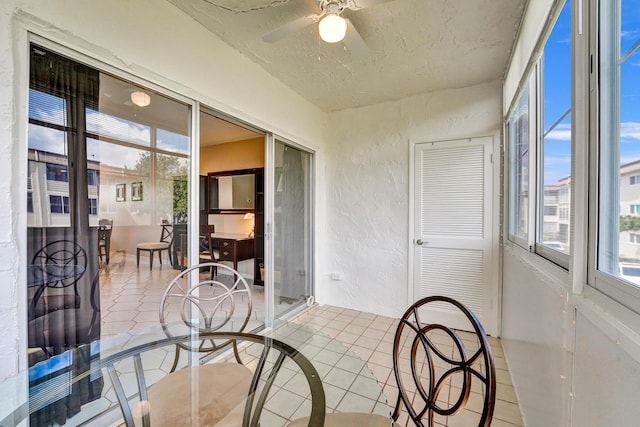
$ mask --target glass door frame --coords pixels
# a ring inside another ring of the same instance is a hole
[[[277,323],[295,315],[315,301],[316,290],[315,269],[316,252],[315,235],[315,216],[316,180],[315,151],[279,135],[267,132],[265,136],[265,167],[264,171],[265,219],[265,309],[266,313],[265,326],[269,328],[274,327]],[[310,252],[309,261],[309,270],[311,294],[306,304],[296,308],[280,317],[276,318],[275,307],[275,238],[274,234],[275,212],[275,159],[276,141],[309,154],[310,158],[309,178],[310,182],[309,207],[309,240],[306,244]]]

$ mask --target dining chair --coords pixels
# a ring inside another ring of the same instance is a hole
[[[324,390],[318,371],[304,355],[289,345],[276,339],[249,333],[223,332],[209,332],[198,335],[202,340],[211,341],[233,342],[243,346],[250,346],[256,353],[255,367],[250,371],[247,367],[242,371],[231,369],[228,362],[219,362],[186,368],[170,374],[151,384],[157,376],[157,368],[154,362],[166,346],[187,345],[194,339],[192,334],[165,338],[119,351],[93,363],[91,369],[73,377],[76,382],[105,368],[111,381],[126,427],[171,426],[231,426],[256,427],[269,424],[262,416],[265,403],[279,391],[278,384],[289,379],[294,374],[306,386],[312,404],[304,410],[310,413],[308,427],[323,427],[326,403]],[[135,381],[130,377],[135,373]]]
[[[99,258],[101,262],[104,258],[108,266],[110,259],[110,242],[113,226],[113,219],[100,219],[98,225],[98,248]]]
[[[79,300],[77,306],[67,305],[34,317],[28,323],[28,348],[41,348],[44,355],[50,356],[61,353],[67,349],[94,341],[99,334],[100,320],[99,289],[99,277],[97,273],[92,281],[89,296],[89,305],[85,307],[80,307]]]
[[[415,426],[458,425],[489,427],[492,421],[496,394],[496,381],[494,361],[489,341],[485,331],[475,314],[458,301],[445,296],[431,296],[419,300],[408,308],[400,320],[395,333],[392,355],[393,359],[393,370],[398,388],[398,397],[391,417],[397,427],[403,409]],[[347,413],[326,414],[325,423],[327,427],[358,426],[381,427],[390,425],[390,419],[379,414]],[[448,327],[437,321],[428,322],[431,309],[443,313],[458,314],[457,318],[465,322],[463,330]],[[288,424],[288,427],[302,427],[308,424],[308,417],[298,419]],[[472,410],[466,408],[470,403]]]
[[[205,225],[200,227],[200,232],[199,259],[199,263],[217,263],[220,256],[220,252],[218,247],[214,247],[213,242],[212,235],[215,231],[215,225]],[[211,279],[213,279],[217,272],[217,268],[213,267],[210,269]]]
[[[29,320],[57,310],[68,308],[79,308],[81,299],[78,289],[78,283],[86,271],[87,257],[85,249],[74,241],[63,239],[50,242],[38,250],[34,255],[28,268],[28,287],[35,290],[29,305]],[[73,293],[68,292],[67,288],[73,288]]]
[[[149,252],[149,258],[150,260],[149,267],[152,271],[153,263],[153,257],[154,253],[158,252],[158,257],[161,265],[162,263],[162,251],[167,251],[170,263],[171,263],[171,248],[173,241],[173,226],[166,224],[162,224],[160,240],[157,242],[144,242],[136,244],[136,251],[137,267],[139,267],[140,257],[140,252],[143,251]]]
[[[161,425],[174,426],[178,420],[190,420],[195,409],[200,420],[220,420],[247,397],[237,390],[249,390],[254,374],[241,360],[236,339],[227,339],[220,335],[215,339],[203,339],[197,337],[212,333],[243,333],[252,315],[252,303],[251,290],[245,279],[235,270],[222,264],[206,263],[192,266],[179,273],[166,287],[160,302],[159,318],[162,329],[168,338],[191,335],[196,337],[192,340],[176,342],[174,359],[168,375],[153,385],[148,394],[149,405],[153,408],[167,407],[171,410],[153,421],[154,426]],[[222,363],[198,364],[199,355],[211,356],[229,349],[233,350],[236,363]],[[195,401],[195,396],[175,392],[189,383],[194,376],[199,377],[199,384],[207,391]],[[203,268],[217,268],[219,272],[215,279],[199,275]],[[183,352],[193,356],[179,366],[180,356]]]
[[[211,235],[215,232],[215,225],[205,225],[200,227],[199,240],[199,263],[217,263],[219,259],[219,248],[214,247],[212,237]],[[177,251],[179,264],[181,269],[186,268],[188,263],[188,241],[187,234],[181,234],[180,239],[179,250]],[[210,276],[212,280],[217,272],[217,268],[213,267],[210,270]]]

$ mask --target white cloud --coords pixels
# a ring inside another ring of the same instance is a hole
[[[571,141],[571,124],[558,124],[552,131],[547,134],[545,139],[557,140],[566,141]]]
[[[106,135],[147,146],[150,146],[150,128],[146,126],[134,123],[105,114],[89,110],[87,117],[87,126],[91,132],[94,132],[100,135]]]
[[[621,122],[620,134],[621,138],[636,139],[640,139],[640,122]]]

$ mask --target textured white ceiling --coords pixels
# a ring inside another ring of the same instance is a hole
[[[502,78],[527,0],[394,0],[356,11],[345,10],[343,16],[350,19],[368,46],[370,51],[363,57],[353,57],[342,43],[328,44],[319,39],[316,23],[273,44],[262,41],[263,35],[294,19],[320,12],[315,0],[168,0],[306,99],[327,111],[369,105],[436,90],[471,86]]]

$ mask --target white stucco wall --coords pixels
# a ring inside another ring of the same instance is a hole
[[[640,408],[637,404],[640,386],[640,318],[597,292],[587,290],[583,296],[571,293],[571,278],[565,271],[507,242],[503,262],[503,318],[502,341],[505,355],[526,425],[530,427],[564,426],[587,427],[614,426],[636,426],[640,417]]]
[[[24,291],[26,246],[26,221],[18,215],[26,204],[26,102],[28,82],[28,31],[55,42],[123,71],[227,113],[314,149],[321,148],[326,114],[293,92],[245,57],[239,54],[167,2],[152,0],[111,0],[107,1],[61,0],[44,1],[30,0],[3,0],[0,4],[0,200],[0,283],[2,295],[0,299],[0,379],[25,367],[26,296]]]
[[[328,121],[326,156],[331,160],[325,163],[326,200],[320,208],[325,210],[327,221],[325,227],[318,232],[327,240],[318,270],[318,301],[324,303],[392,316],[401,316],[408,304],[409,256],[409,243],[414,236],[409,236],[409,140],[417,143],[480,136],[490,136],[499,132],[501,120],[501,82],[497,82],[461,89],[441,91],[412,97],[399,101],[330,113]],[[335,273],[342,279],[336,281],[330,277]]]

